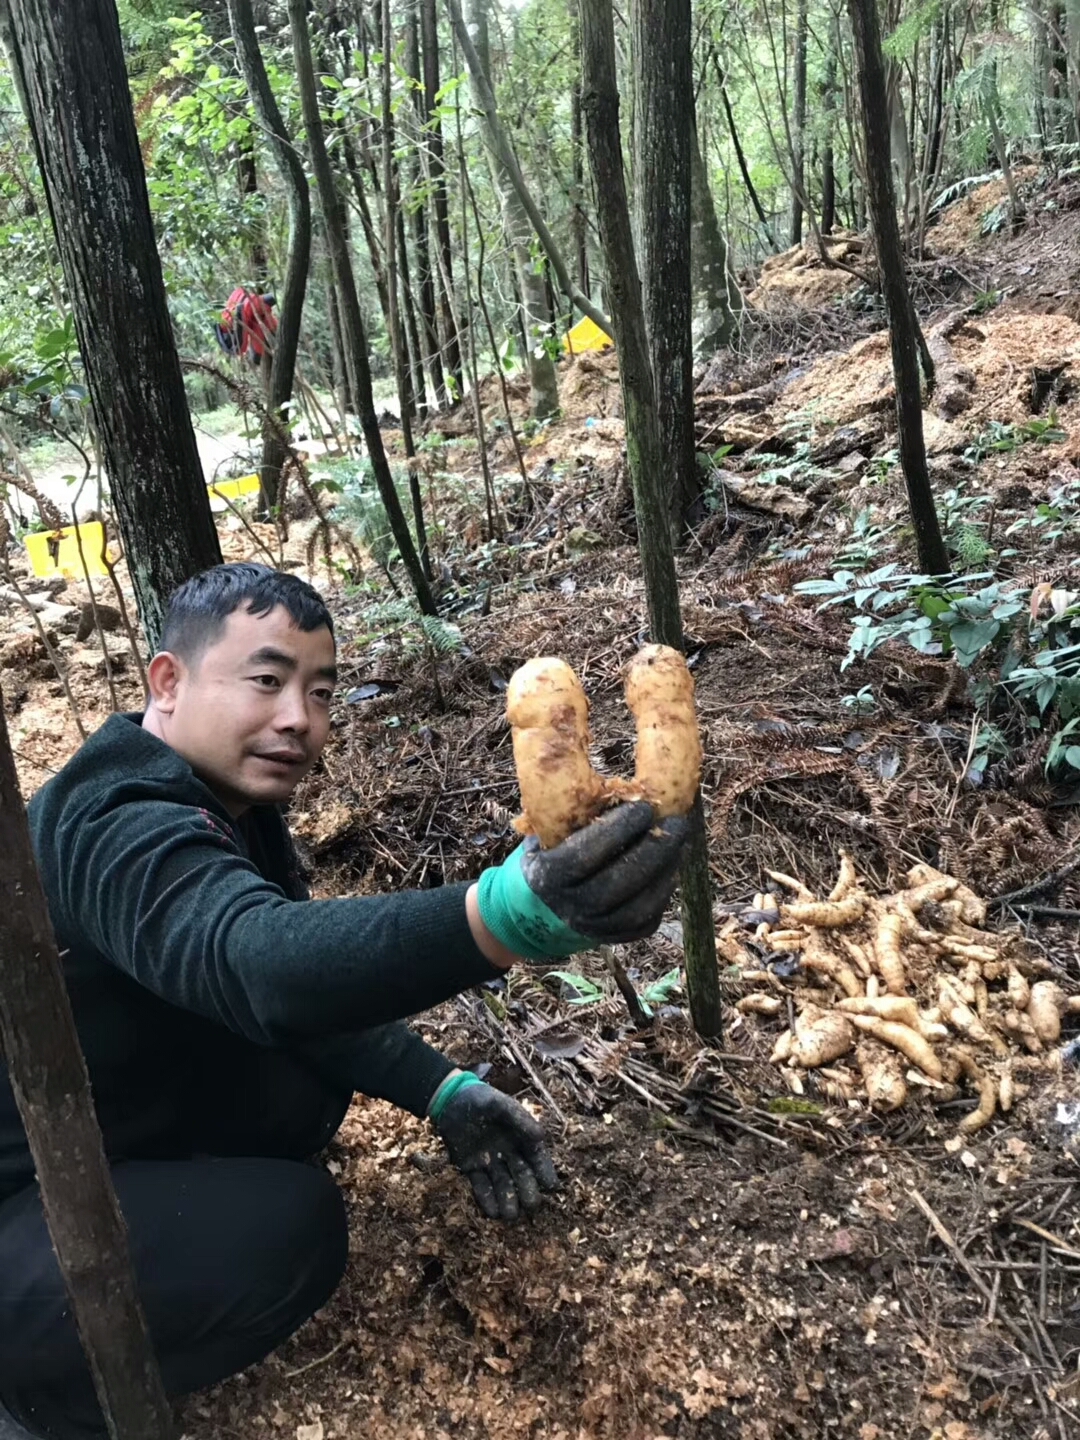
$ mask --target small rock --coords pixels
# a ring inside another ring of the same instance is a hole
[[[112,632],[120,628],[122,617],[118,608],[98,601],[97,606],[97,619],[103,632]],[[82,642],[95,632],[94,606],[89,601],[82,605],[77,627],[75,633],[77,641]]]
[[[79,623],[79,611],[74,607],[59,605],[50,602],[38,608],[39,617],[44,625],[55,627],[62,631],[74,631]]]

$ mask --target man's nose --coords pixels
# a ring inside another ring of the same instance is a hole
[[[275,715],[275,725],[279,730],[306,733],[310,728],[310,718],[306,695],[298,689],[286,688],[281,695],[281,700]]]

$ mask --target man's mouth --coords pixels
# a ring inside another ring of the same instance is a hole
[[[277,751],[273,752],[258,752],[255,757],[276,766],[286,769],[298,767],[306,763],[306,756],[303,752],[285,751]]]

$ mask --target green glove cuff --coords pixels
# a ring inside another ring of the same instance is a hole
[[[428,1117],[433,1123],[437,1122],[451,1099],[462,1089],[486,1083],[471,1071],[463,1071],[447,1076],[437,1089],[428,1106]]]
[[[519,846],[501,866],[489,868],[481,873],[478,885],[478,904],[481,919],[489,931],[509,950],[529,960],[538,961],[567,956],[595,948],[595,942],[571,929],[531,890],[522,871],[523,846]]]

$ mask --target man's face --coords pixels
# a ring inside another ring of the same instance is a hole
[[[330,705],[336,673],[334,640],[328,628],[300,631],[283,606],[259,618],[243,608],[229,615],[221,635],[190,664],[166,652],[155,656],[150,669],[151,703],[143,724],[181,754],[235,816],[253,804],[285,801],[318,759],[328,735]]]

